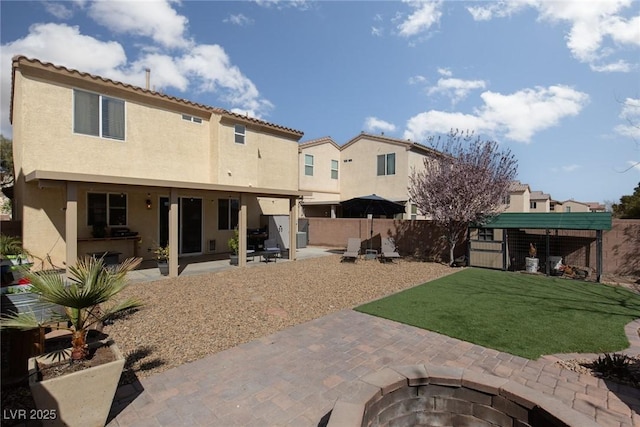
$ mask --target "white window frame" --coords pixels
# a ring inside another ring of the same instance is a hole
[[[189,121],[195,123],[200,124],[202,123],[202,119],[201,118],[185,114],[182,114],[182,119],[186,121]]]
[[[537,209],[537,202],[533,201],[530,201],[530,209]]]
[[[229,201],[226,210],[227,228],[221,228],[220,217],[218,219],[218,230],[232,230],[238,228],[238,213],[240,209],[240,200],[236,198],[219,198],[218,201],[218,216],[222,215],[221,209],[222,201]]]
[[[105,95],[95,92],[74,88],[72,91],[72,113],[73,117],[72,124],[72,132],[75,134],[96,137],[118,141],[126,141],[126,130],[127,114],[126,101],[123,99]],[[76,131],[76,119],[75,115],[76,95],[79,92],[94,95],[98,97],[98,134],[86,133]],[[123,107],[123,124],[122,138],[103,134],[103,121],[104,117],[103,110],[103,100],[105,99],[121,102]]]
[[[337,160],[333,160],[332,158],[331,163],[331,179],[336,179],[336,181],[339,177],[339,161]]]
[[[235,124],[234,127],[234,142],[237,144],[243,144],[243,146],[246,142],[246,126],[241,124]],[[241,127],[241,133],[239,130]]]
[[[305,154],[304,160],[305,162],[305,166],[304,164],[305,170],[305,175],[308,176],[313,176],[314,168],[314,156],[309,154]],[[311,161],[309,163],[308,159],[309,160]]]
[[[394,175],[396,174],[396,164],[395,159],[396,161],[395,154],[397,153],[388,153],[386,154],[382,154],[377,156],[376,162],[377,176],[381,176]],[[384,169],[381,174],[380,165],[380,159],[382,156],[384,159]],[[393,173],[390,173],[390,167],[391,163],[393,166]],[[393,157],[393,164],[388,160]]]

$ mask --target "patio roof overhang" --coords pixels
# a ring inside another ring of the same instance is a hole
[[[40,170],[35,170],[25,176],[26,182],[37,182],[44,187],[50,184],[58,182],[95,183],[145,187],[164,188],[168,189],[173,188],[197,190],[229,192],[244,193],[265,197],[296,197],[311,196],[310,192],[294,190],[276,189],[245,186],[226,185],[196,182],[153,179],[103,175],[61,172]]]

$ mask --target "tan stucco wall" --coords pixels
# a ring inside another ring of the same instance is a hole
[[[77,134],[73,134],[73,87],[56,85],[23,76],[15,83],[21,92],[22,112],[14,111],[14,117],[22,133],[16,138],[29,143],[21,163],[25,174],[37,169],[44,170],[188,181],[209,182],[211,158],[209,139],[209,121],[204,119],[200,125],[182,119],[182,113],[149,106],[125,100],[125,116],[126,124],[124,141]]]
[[[340,149],[329,143],[301,148],[299,158],[299,190],[339,195],[333,199],[339,199],[342,163]],[[312,155],[314,160],[313,176],[307,176],[305,173],[305,155]],[[338,160],[338,179],[331,179],[331,160]],[[315,198],[308,199],[315,201]]]
[[[217,132],[217,157],[221,160],[217,177],[218,183],[235,185],[292,190],[298,190],[298,153],[296,141],[279,137],[266,133],[255,127],[246,125],[246,136],[244,144],[235,143],[234,136],[234,122],[230,120],[219,121],[220,125]]]
[[[530,212],[530,192],[527,190],[521,193],[510,193],[510,204],[505,208],[504,212]]]
[[[536,212],[541,213],[550,212],[550,201],[548,200],[531,200],[531,202],[536,202],[536,208],[530,208],[529,212]]]
[[[589,206],[572,200],[571,200],[560,203],[557,204],[554,211],[558,213],[567,212],[567,208],[569,207],[571,212],[590,212]]]
[[[354,197],[373,194],[392,200],[407,200],[407,183],[409,171],[408,166],[408,156],[406,147],[363,138],[343,149],[342,154],[341,173],[341,179],[343,183],[341,187],[342,199],[346,200]],[[377,176],[377,155],[395,153],[396,165],[395,175],[389,175]]]

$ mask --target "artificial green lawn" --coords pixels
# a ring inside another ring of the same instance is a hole
[[[628,347],[629,343],[624,333],[624,326],[640,316],[640,296],[622,288],[580,281],[509,272],[470,268],[382,299],[357,307],[358,311],[426,329],[491,348],[531,359],[547,354],[576,352],[585,353],[598,353],[619,351]]]

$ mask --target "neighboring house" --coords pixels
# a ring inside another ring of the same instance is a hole
[[[549,194],[544,193],[541,191],[531,191],[529,199],[530,199],[529,206],[529,212],[539,212],[543,213],[550,212],[551,198]]]
[[[15,219],[22,221],[24,246],[41,259],[50,258],[56,266],[73,264],[77,258],[93,252],[113,251],[122,253],[122,257],[136,255],[151,259],[154,246],[168,243],[171,251],[170,275],[177,276],[177,256],[213,252],[228,252],[227,242],[237,227],[240,234],[240,264],[244,265],[247,228],[265,227],[263,214],[288,214],[290,229],[296,231],[297,201],[304,193],[298,190],[298,142],[304,132],[234,113],[33,59],[16,56],[13,60],[11,119],[13,126],[13,151],[16,174],[15,195]],[[93,237],[92,232],[105,224],[113,234],[126,234],[119,237]],[[290,257],[295,257],[295,231],[289,235]],[[126,228],[138,236],[128,237]]]
[[[567,212],[590,212],[590,206],[587,204],[570,199],[562,202],[558,202],[555,207],[554,212],[558,213]]]
[[[510,182],[508,200],[504,200],[505,207],[503,212],[530,212],[531,196],[531,191],[528,184],[524,184],[519,181]]]
[[[424,168],[424,159],[434,159],[441,153],[428,147],[414,142],[363,132],[340,146],[328,136],[299,144],[300,191],[311,192],[311,197],[304,196],[301,215],[308,217],[341,217],[340,202],[356,197],[374,194],[405,205],[404,219],[421,219],[425,218],[408,199],[409,178],[411,171]]]
[[[606,212],[606,206],[603,204],[596,202],[585,202],[586,205],[589,206],[589,211],[592,212]]]

